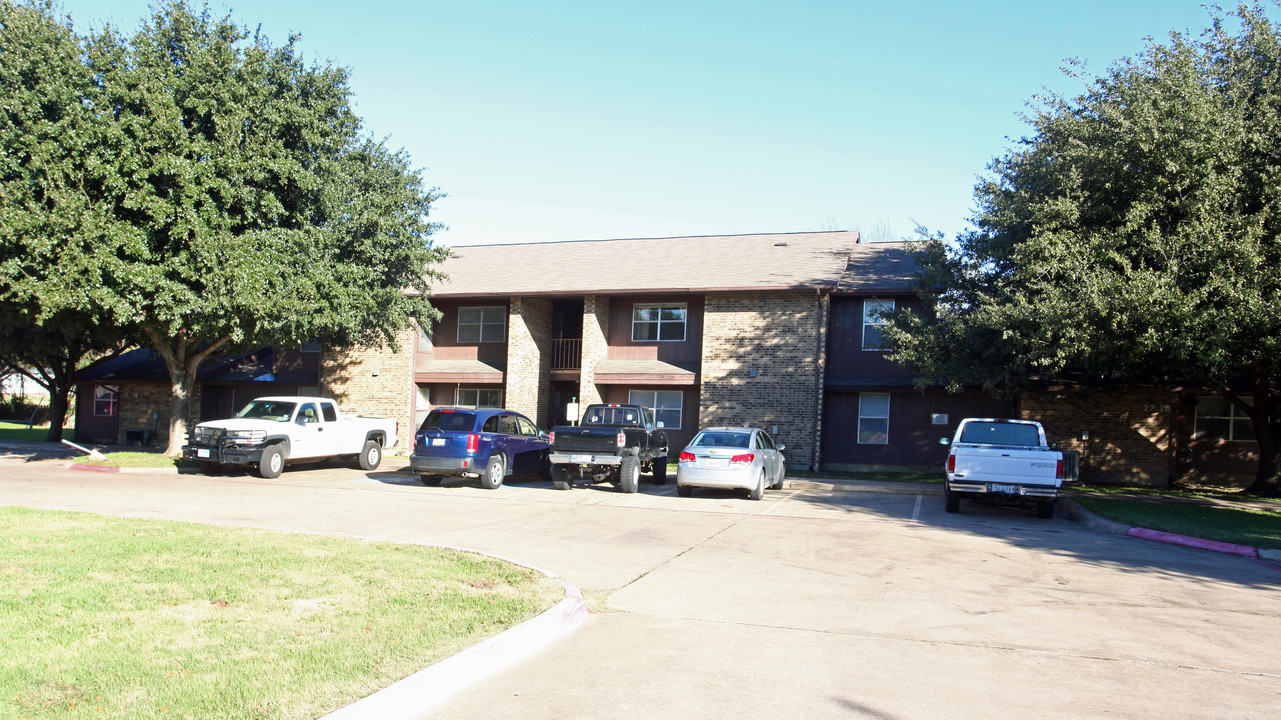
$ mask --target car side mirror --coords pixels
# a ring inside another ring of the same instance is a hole
[[[939,439],[939,444],[945,446],[951,445],[950,444],[950,439],[945,437],[943,437]]]
[[[657,428],[661,429],[665,427],[664,422],[660,421],[656,423]]]
[[[786,445],[780,444],[777,446],[777,450],[781,452],[782,451],[786,449]]]
[[[538,437],[542,440],[549,440],[549,435],[547,431],[543,431],[539,430]]]

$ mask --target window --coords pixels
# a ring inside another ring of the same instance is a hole
[[[501,389],[490,388],[466,389],[460,388],[455,391],[455,405],[462,407],[502,407],[502,393]]]
[[[538,437],[539,432],[536,426],[529,420],[523,417],[517,417],[521,435]]]
[[[629,394],[629,403],[640,405],[653,409],[656,422],[662,422],[665,429],[680,429],[682,419],[683,391],[645,390],[632,390]]]
[[[417,328],[417,346],[416,350],[419,352],[430,352],[433,347],[433,334],[430,325],[426,327],[419,325]]]
[[[1204,396],[1197,398],[1193,439],[1215,441],[1255,441],[1256,438],[1252,422],[1243,410],[1227,399],[1219,396]],[[1253,398],[1242,398],[1245,403],[1252,406]]]
[[[888,444],[888,429],[890,398],[889,393],[861,393],[859,401],[859,414],[857,443],[862,444]]]
[[[632,341],[636,342],[659,341],[684,341],[686,333],[686,320],[687,308],[686,303],[667,303],[663,304],[638,304],[633,307]]]
[[[515,416],[511,415],[501,415],[500,429],[503,434],[512,435],[520,435],[519,425]]]
[[[864,300],[862,349],[866,351],[879,351],[889,349],[883,344],[881,326],[886,325],[886,320],[879,314],[891,312],[895,309],[895,300]]]
[[[337,422],[337,412],[335,404],[330,403],[321,403],[321,410],[325,422]]]
[[[308,403],[303,405],[298,414],[298,418],[302,424],[314,424],[319,422],[319,415],[314,404]]]
[[[505,338],[505,330],[506,310],[505,306],[486,306],[482,307],[460,307],[458,315],[458,343],[472,343],[503,342]]]
[[[114,386],[103,386],[101,385],[94,388],[94,400],[93,405],[95,417],[118,417],[118,388]]]

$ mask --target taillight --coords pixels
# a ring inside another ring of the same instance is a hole
[[[467,437],[467,443],[466,452],[469,454],[473,454],[478,451],[479,435],[475,434],[469,434]]]
[[[555,432],[553,431],[549,431],[548,436],[548,442],[550,443],[554,443],[555,441]]]
[[[731,458],[731,464],[746,464],[754,461],[754,454],[749,453],[747,454],[742,454],[736,455]]]
[[[626,436],[624,432],[621,431],[617,433],[617,447],[624,447],[626,444]]]
[[[948,455],[946,470],[949,473],[955,473],[956,459],[955,455]]]
[[[689,452],[682,451],[679,455],[678,462],[696,462],[696,458],[694,454]]]
[[[1059,459],[1056,464],[1056,479],[1063,479],[1064,475],[1064,459]]]

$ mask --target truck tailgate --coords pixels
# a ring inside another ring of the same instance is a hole
[[[954,453],[956,460],[954,476],[957,480],[1004,483],[1059,485],[1057,476],[1059,455],[1054,451],[988,448],[967,448],[957,447]]]
[[[593,428],[592,427],[556,428],[555,433],[555,438],[551,448],[552,452],[567,453],[599,453],[614,454],[618,448],[618,428],[610,427]]]

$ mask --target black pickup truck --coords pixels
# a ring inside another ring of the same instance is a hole
[[[551,433],[550,461],[553,483],[558,490],[569,490],[576,479],[613,482],[624,493],[636,493],[639,487],[639,476],[643,469],[658,485],[666,482],[668,455],[668,443],[666,435],[660,424],[655,423],[651,409],[632,404],[595,404],[587,406],[580,426],[556,426]]]

